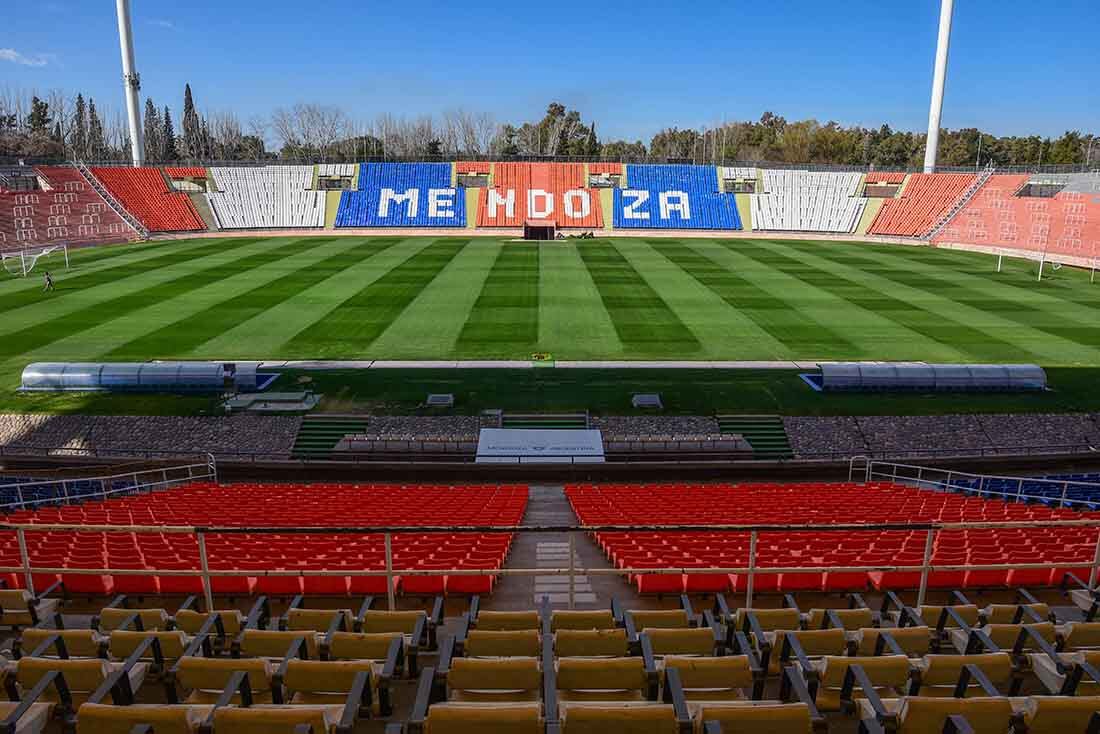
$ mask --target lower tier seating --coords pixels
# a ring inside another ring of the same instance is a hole
[[[709,485],[590,485],[566,487],[566,493],[580,521],[589,525],[852,524],[987,521],[1031,521],[1100,518],[1099,514],[885,484]],[[913,571],[831,571],[848,567],[922,565],[927,532],[923,530],[847,530],[839,531],[760,531],[756,548],[754,587],[757,591],[898,589],[917,587],[921,574]],[[936,531],[932,563],[947,566],[1043,563],[1065,564],[1043,569],[935,570],[928,575],[930,588],[971,588],[1059,584],[1069,571],[1086,577],[1095,552],[1097,527],[1037,527],[1019,528],[947,529]],[[730,531],[654,532],[597,532],[594,539],[619,569],[747,568],[751,533]],[[748,581],[747,574],[662,574],[637,571],[629,578],[641,593],[744,591]],[[768,573],[769,568],[810,568],[814,571]]]
[[[215,593],[294,595],[302,593],[344,596],[387,593],[384,540],[382,534],[330,534],[325,527],[393,525],[403,526],[470,525],[505,528],[518,524],[526,507],[526,487],[349,485],[221,485],[197,483],[178,488],[78,504],[16,512],[7,516],[11,522],[68,524],[222,526],[266,528],[317,528],[317,533],[210,533],[205,540],[209,564],[212,570],[247,572],[254,569],[256,575],[216,577],[211,581]],[[396,590],[411,595],[490,593],[511,545],[512,533],[491,531],[483,533],[397,533],[391,538]],[[198,538],[186,533],[26,532],[26,541],[33,566],[46,568],[85,569],[101,568],[187,572],[200,569]],[[90,594],[202,594],[202,581],[197,575],[139,574],[92,575],[63,573],[59,576],[71,592]],[[14,533],[0,533],[0,563],[18,564],[19,548]],[[401,571],[410,569],[483,571],[487,573],[444,574],[402,578]],[[35,574],[36,590],[57,582],[59,574]],[[6,576],[9,588],[25,585],[21,573]],[[309,575],[309,570],[344,571],[347,575]],[[260,572],[279,568],[294,575],[266,576]],[[358,570],[377,575],[355,575]]]
[[[152,168],[101,167],[91,169],[92,173],[117,201],[146,228],[151,231],[202,231],[206,229],[206,225],[187,195],[170,189],[160,169]]]
[[[23,176],[24,186],[33,184],[33,188],[0,191],[0,249],[32,248],[62,243],[118,242],[134,238],[136,233],[104,200],[88,183],[77,169],[65,166],[42,166],[34,169],[34,176]]]
[[[940,217],[960,198],[975,179],[974,174],[950,174],[911,174],[897,199],[885,199],[882,207],[868,229],[868,234],[913,237],[924,236],[930,231]]]
[[[216,167],[209,169],[219,190],[206,194],[218,224],[223,229],[323,227],[325,223],[325,192],[313,190],[314,167],[310,166],[266,166],[255,168],[240,167],[236,168]]]

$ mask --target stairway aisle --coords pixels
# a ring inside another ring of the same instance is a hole
[[[568,608],[568,575],[547,575],[501,577],[486,608],[505,610],[533,609],[544,596],[548,596],[554,608]],[[520,533],[515,536],[505,568],[567,568],[569,564],[569,533]],[[532,485],[523,524],[533,526],[574,525],[578,522],[560,485]],[[611,598],[628,599],[632,597],[632,589],[618,577],[601,575],[590,577],[580,575],[575,578],[574,597],[576,608],[602,608],[610,605]],[[575,565],[579,568],[611,568],[609,561],[586,534],[576,533],[575,538]]]

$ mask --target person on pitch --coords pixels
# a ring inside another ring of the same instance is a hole
[[[54,284],[52,276],[49,271],[45,271],[44,276],[44,285],[43,292],[54,291]]]

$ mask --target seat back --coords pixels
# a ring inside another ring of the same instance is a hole
[[[99,629],[104,632],[109,632],[117,629],[129,618],[136,614],[140,617],[145,631],[155,631],[168,629],[169,623],[169,616],[166,610],[160,608],[134,609],[107,607],[100,612],[99,619]],[[136,629],[132,625],[129,629]]]
[[[181,657],[184,653],[188,643],[188,637],[180,630],[170,631],[140,632],[128,630],[116,630],[110,633],[110,653],[112,657],[119,659],[126,659],[148,638],[153,637],[159,640],[162,656],[166,659],[173,660]],[[154,656],[151,646],[145,653],[145,658],[151,660]]]
[[[561,720],[563,734],[607,734],[614,732],[625,734],[675,734],[678,730],[675,712],[672,705],[657,704],[641,706],[632,706],[624,704],[602,703],[598,705],[572,705],[564,708]]]
[[[990,624],[1009,624],[1014,623],[1016,614],[1020,606],[1026,606],[1046,620],[1050,612],[1049,606],[1044,603],[1022,605],[1014,604],[989,604],[983,611],[984,620]],[[1033,621],[1033,616],[1025,614],[1022,618],[1022,622],[1029,623]]]
[[[691,621],[686,610],[680,609],[672,610],[633,610],[627,612],[634,624],[634,628],[639,632],[648,629],[688,628]]]
[[[1100,648],[1100,622],[1069,622],[1063,628],[1063,649],[1070,651],[1091,648]]]
[[[949,716],[956,715],[964,716],[975,732],[1004,732],[1009,730],[1013,710],[1011,702],[1006,698],[969,698],[910,696],[903,699],[899,712],[900,732],[905,733],[923,734],[927,732],[942,732]]]
[[[249,684],[254,694],[270,691],[273,667],[269,661],[262,659],[209,658],[194,656],[180,658],[177,671],[177,679],[182,688],[189,690],[220,691],[227,685],[234,672],[241,671],[248,673]]]
[[[540,704],[532,703],[481,705],[474,707],[443,703],[437,703],[429,708],[425,726],[425,734],[542,734],[544,730]]]
[[[335,632],[332,637],[330,656],[335,659],[366,659],[383,660],[387,657],[389,649],[394,640],[401,638],[401,632],[379,633],[365,633]]]
[[[925,605],[917,609],[918,615],[926,625],[933,628],[937,627],[945,606],[933,605]],[[970,605],[953,605],[949,608],[956,614],[969,626],[978,626],[980,611],[976,605]],[[946,627],[958,627],[957,622],[949,615],[946,620]]]
[[[971,655],[958,655],[936,654],[928,655],[915,663],[920,672],[922,690],[931,687],[954,687],[957,683],[964,665],[973,665],[980,669],[994,685],[999,687],[1011,681],[1013,673],[1012,661],[1008,653],[1000,652]],[[971,679],[971,690],[980,691],[977,681]]]
[[[556,682],[559,691],[568,692],[568,698],[612,699],[623,697],[631,697],[646,690],[649,682],[645,669],[643,659],[639,657],[625,657],[604,659],[584,658],[561,658],[557,661]]]
[[[294,608],[287,611],[287,630],[326,632],[335,618],[342,616],[345,620],[345,629],[350,631],[352,627],[350,622],[352,615],[351,610],[327,610]]]
[[[177,612],[174,618],[177,627],[190,635],[197,634],[210,616],[208,613],[185,609]],[[238,635],[242,629],[244,624],[244,617],[240,611],[235,609],[216,611],[220,615],[224,630],[227,635]]]
[[[372,660],[353,661],[323,661],[292,659],[288,663],[284,680],[286,687],[293,691],[302,691],[320,693],[346,693],[351,691],[355,679],[359,673],[366,672],[368,676],[373,675]]]
[[[704,657],[667,656],[664,660],[665,669],[674,669],[678,671],[682,685],[686,693],[705,691],[717,694],[738,692],[742,689],[751,689],[754,684],[753,672],[747,657],[739,656]],[[715,694],[715,698],[725,698],[729,696]]]
[[[1024,625],[1007,623],[1003,624],[988,624],[982,629],[993,643],[1002,649],[1012,649],[1017,640]],[[1044,640],[1052,645],[1056,642],[1056,632],[1054,624],[1049,622],[1030,624],[1026,626],[1035,632]],[[1025,649],[1035,649],[1035,643],[1029,636],[1025,641]]]
[[[202,721],[203,711],[195,707],[186,705],[138,705],[124,706],[84,703],[79,707],[77,721],[77,734],[129,734],[136,725],[143,724],[151,724],[156,734],[191,734],[197,731]]]
[[[361,631],[367,633],[399,632],[408,635],[414,632],[419,621],[427,617],[426,613],[420,610],[404,611],[368,610],[362,618]]]
[[[703,704],[696,713],[696,731],[701,732],[703,722],[716,721],[721,724],[724,732],[751,732],[755,734],[810,734],[812,727],[812,720],[809,707],[803,703],[783,704],[772,702],[764,702],[756,705],[721,706]]]
[[[485,630],[480,628],[469,631],[463,644],[466,655],[472,657],[538,657],[541,653],[542,644],[540,635],[537,629],[524,629],[509,631]]]
[[[293,643],[299,638],[305,639],[308,653],[311,658],[316,656],[317,645],[316,634],[310,631],[284,631],[245,629],[242,635],[241,642],[241,655],[247,657],[269,657],[280,658],[285,656]]]
[[[831,611],[841,623],[843,629],[851,631],[871,627],[874,621],[874,611],[868,608],[844,609],[827,610],[814,608],[810,610],[808,618],[807,629],[812,630],[821,629],[825,620],[827,611]]]
[[[886,655],[877,657],[857,658],[842,656],[827,656],[823,658],[820,673],[820,685],[831,688],[842,688],[849,668],[854,664],[862,667],[872,684],[877,688],[895,688],[902,692],[909,678],[910,668],[909,658],[902,655]]]
[[[929,650],[933,634],[932,629],[926,626],[883,629],[875,628],[862,628],[856,635],[856,654],[861,657],[874,656],[879,637],[884,632],[890,634],[906,654],[912,657],[926,655]],[[890,652],[888,647],[885,652]]]
[[[713,630],[708,627],[701,628],[645,628],[645,635],[650,641],[654,655],[695,655],[707,656],[715,654],[715,639]]]
[[[220,707],[214,711],[214,730],[230,732],[234,734],[294,734],[297,727],[303,724],[310,725],[315,734],[319,732],[326,734],[330,731],[330,723],[326,715],[327,711],[326,707],[298,706],[285,706],[281,707],[259,708]]]
[[[629,644],[625,630],[621,628],[604,629],[560,630],[554,634],[554,647],[558,657],[626,657],[629,653]]]
[[[540,620],[538,612],[534,611],[480,611],[477,617],[476,629],[484,631],[505,631],[536,630],[540,629]]]
[[[23,655],[28,655],[39,647],[47,639],[54,636],[62,637],[66,651],[70,657],[98,657],[100,650],[100,639],[92,629],[74,629],[62,630],[28,627],[23,629],[20,634],[20,648]],[[58,652],[54,643],[44,654],[57,657]]]
[[[791,630],[799,630],[801,626],[801,616],[797,609],[789,608],[782,609],[739,609],[735,614],[735,626],[738,631],[744,630],[748,614],[753,613],[762,631]]]
[[[447,676],[447,685],[450,691],[462,691],[467,699],[472,695],[478,698],[495,701],[524,700],[529,698],[531,693],[541,691],[542,677],[538,658],[533,657],[499,659],[453,658]]]
[[[615,619],[610,610],[554,610],[551,617],[551,627],[552,631],[565,630],[577,630],[612,629],[616,627]]]
[[[24,690],[29,690],[35,686],[43,676],[52,671],[61,671],[70,690],[75,693],[79,692],[84,693],[94,691],[110,676],[111,668],[107,661],[100,659],[78,659],[62,660],[46,658],[31,658],[23,657],[16,664],[16,680]]]
[[[798,631],[795,634],[804,651],[808,656],[815,657],[826,655],[842,655],[847,649],[847,638],[843,629],[823,629]]]
[[[1100,710],[1100,696],[1032,696],[1027,699],[1024,705],[1025,720],[1028,734],[1062,734],[1087,730],[1092,714]]]

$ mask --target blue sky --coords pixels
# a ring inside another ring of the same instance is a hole
[[[782,0],[743,2],[553,0],[468,3],[268,0],[133,0],[134,30],[144,94],[180,113],[183,84],[190,81],[200,109],[235,109],[243,120],[298,101],[338,104],[355,117],[368,120],[385,111],[410,117],[457,107],[490,112],[501,122],[538,119],[549,100],[559,100],[597,121],[600,138],[647,139],[664,124],[694,127],[733,119],[757,119],[765,109],[787,116],[923,131],[925,127],[940,0]],[[1100,20],[1099,0],[1055,0],[1046,4],[1016,0],[957,0],[944,120],[948,128],[977,126],[997,134],[1060,134],[1067,129],[1100,132],[1100,56],[1096,52]],[[118,110],[122,104],[115,4],[104,0],[5,2],[0,40],[0,87],[82,91]]]

